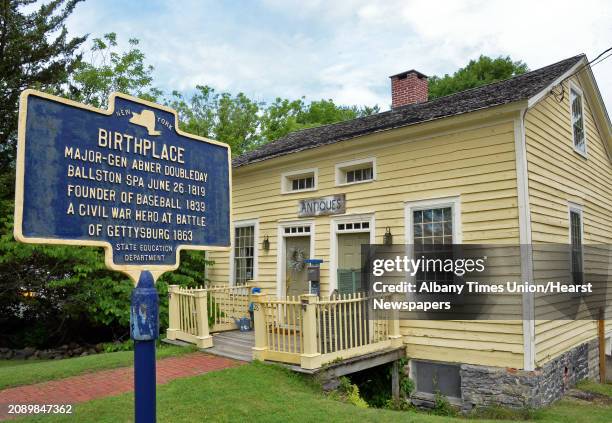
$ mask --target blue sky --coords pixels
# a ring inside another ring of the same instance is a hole
[[[330,98],[341,104],[379,105],[385,110],[390,104],[389,75],[414,68],[428,75],[450,73],[480,55],[509,55],[516,60],[521,59],[534,69],[583,52],[591,59],[612,44],[612,6],[604,0],[582,1],[433,1],[359,0],[333,1],[311,0],[213,1],[149,1],[90,0],[78,5],[67,26],[73,34],[90,33],[92,38],[115,31],[124,46],[129,38],[138,38],[150,64],[155,67],[155,85],[167,92],[175,89],[188,92],[197,84],[207,84],[220,91],[243,92],[253,99],[268,101],[276,97],[317,99]],[[612,57],[593,68],[608,109],[612,115]]]

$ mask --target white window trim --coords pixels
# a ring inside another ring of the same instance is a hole
[[[587,130],[586,126],[585,103],[586,100],[582,90],[578,85],[571,81],[569,83],[569,103],[570,125],[571,132],[572,146],[575,152],[584,157],[587,158],[588,154]],[[584,142],[584,152],[578,149],[575,142],[574,135],[573,121],[572,102],[572,97],[571,92],[574,91],[581,97],[581,103],[583,124]]]
[[[585,243],[584,234],[584,223],[583,206],[579,204],[568,201],[568,234],[569,254],[570,272],[574,271],[571,268],[573,262],[572,257],[572,236],[571,215],[572,211],[580,215],[580,230],[581,244],[584,248]],[[581,268],[582,268],[584,272],[584,252],[582,255],[582,264]]]
[[[431,208],[451,207],[453,214],[453,244],[462,244],[461,211],[461,202],[459,196],[453,196],[451,197],[445,197],[414,201],[409,201],[405,202],[405,236],[406,244],[414,244],[412,227],[413,221],[413,211]]]
[[[405,202],[405,243],[406,247],[405,254],[410,257],[414,255],[413,220],[413,211],[435,208],[452,207],[453,225],[453,244],[462,244],[461,215],[461,204],[459,195],[451,197],[443,197]],[[406,280],[414,283],[416,277],[408,274],[406,274]],[[406,293],[406,300],[414,300],[413,295],[415,294]]]
[[[314,220],[295,220],[293,221],[287,221],[279,222],[277,228],[277,263],[276,274],[277,276],[276,291],[277,298],[283,298],[283,293],[285,286],[285,273],[286,249],[285,238],[297,236],[310,236],[310,258],[315,258],[315,224]],[[311,233],[285,234],[284,228],[293,226],[309,226]]]
[[[253,272],[253,276],[252,281],[257,281],[258,277],[258,273],[259,239],[259,223],[258,219],[248,219],[246,220],[239,220],[234,222],[231,240],[230,261],[229,284],[231,286],[235,286],[235,234],[236,228],[254,226],[254,249]]]
[[[335,180],[336,186],[345,186],[372,182],[377,179],[376,164],[376,157],[368,157],[370,158],[365,158],[348,161],[339,163],[335,165]],[[363,181],[345,182],[343,181],[344,169],[351,167],[360,165],[362,164],[372,164],[372,179],[364,180]]]
[[[330,219],[330,236],[331,234],[330,251],[329,290],[329,294],[338,288],[337,279],[338,257],[338,233],[350,233],[344,231],[338,232],[337,227],[339,223],[359,221],[364,222],[369,222],[369,229],[351,230],[351,233],[365,233],[369,232],[370,236],[370,244],[375,244],[376,231],[375,224],[375,216],[373,212],[368,214],[359,214],[345,215]]]
[[[285,172],[281,174],[281,194],[290,194],[316,191],[318,188],[318,168],[311,168],[307,169],[303,169],[295,171]],[[300,190],[291,190],[288,183],[291,177],[303,175],[308,177],[311,173],[314,177],[313,189],[311,188]]]

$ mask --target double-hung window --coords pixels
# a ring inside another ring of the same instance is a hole
[[[449,206],[440,207],[421,209],[412,211],[412,224],[414,248],[416,258],[423,257],[437,259],[452,258],[453,230],[453,208]],[[419,271],[416,275],[416,282],[433,281],[442,283],[447,282],[453,282],[452,273],[433,270],[428,270],[424,271]]]
[[[580,209],[571,207],[569,213],[570,226],[571,272],[572,282],[576,285],[582,285],[584,281],[583,280],[583,233],[582,212]]]
[[[256,248],[255,237],[256,225],[251,225],[238,226],[235,228],[234,247],[234,281],[236,285],[242,285],[254,279],[255,267],[255,246]]]
[[[414,277],[414,282],[418,284],[424,282],[436,282],[443,284],[454,282],[454,275],[439,265],[440,261],[453,258],[455,252],[453,248],[453,244],[461,244],[460,196],[406,202],[406,239],[413,249],[412,253],[415,260],[421,260],[422,264],[428,261],[433,266],[420,266]]]
[[[586,156],[586,137],[584,119],[583,94],[577,87],[570,86],[570,101],[571,113],[572,135],[574,149],[579,153]]]

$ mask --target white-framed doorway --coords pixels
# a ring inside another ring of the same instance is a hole
[[[278,244],[277,253],[277,281],[276,292],[277,298],[284,298],[286,294],[286,280],[287,274],[286,270],[287,256],[287,238],[309,238],[309,258],[315,257],[315,225],[313,220],[299,220],[294,221],[279,222],[277,229],[277,240]]]
[[[366,214],[355,214],[333,217],[330,221],[330,251],[329,290],[328,295],[338,288],[338,277],[339,249],[338,238],[339,234],[369,234],[369,244],[375,244],[375,216],[373,212]]]

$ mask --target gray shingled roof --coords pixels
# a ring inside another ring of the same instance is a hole
[[[426,102],[404,106],[373,115],[333,124],[297,131],[233,159],[233,168],[337,142],[380,131],[392,129],[506,104],[527,99],[535,95],[568,70],[585,56],[578,55],[548,66],[505,80],[442,97]]]

